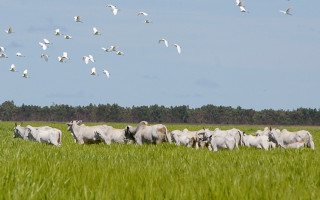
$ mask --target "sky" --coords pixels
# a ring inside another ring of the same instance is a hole
[[[275,109],[320,108],[320,21],[320,0],[272,0],[266,1],[246,0],[244,4],[249,13],[241,13],[234,0],[202,0],[197,2],[189,0],[112,0],[108,1],[94,0],[63,1],[35,0],[0,0],[0,46],[6,47],[4,53],[9,57],[0,59],[0,103],[11,99],[17,105],[28,105],[49,106],[53,104],[65,104],[73,106],[93,104],[116,104],[126,107],[158,104],[168,106],[188,105],[192,109],[208,104],[237,107],[259,110],[266,109]],[[112,52],[104,52],[101,47],[109,48],[112,44],[125,54],[120,56]],[[37,44],[45,38],[51,42],[46,52]],[[96,63],[85,64],[81,57],[92,54]],[[62,34],[72,35],[72,39],[68,40],[54,34],[58,27]],[[67,52],[70,59],[63,63],[58,62],[58,57]],[[114,16],[107,4],[114,4],[119,10],[118,14]],[[278,10],[285,10],[292,6],[292,16],[282,14]],[[158,40],[163,38],[168,39],[169,47],[159,44]],[[39,57],[42,53],[50,55],[48,63]],[[101,31],[101,35],[92,35],[93,26]],[[90,75],[92,66],[97,68],[98,76]],[[81,16],[82,23],[73,22],[73,16]],[[179,55],[173,44],[180,44],[182,49]],[[11,26],[15,32],[9,35],[4,32]],[[28,69],[29,78],[22,78],[24,69]],[[9,71],[11,64],[15,64],[18,72]],[[148,17],[136,15],[140,11],[148,12]],[[110,72],[110,79],[102,73],[103,68]],[[15,52],[21,52],[25,57],[17,57]],[[151,20],[149,24],[144,23],[145,18]]]

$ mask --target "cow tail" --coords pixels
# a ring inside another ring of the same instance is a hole
[[[60,131],[59,130],[58,139],[57,141],[60,146],[61,144],[61,140],[62,132]]]
[[[312,136],[308,131],[307,134],[309,136],[308,140],[309,138],[307,145],[309,147],[313,150],[315,149],[313,140]]]
[[[171,139],[171,135],[168,131],[167,127],[165,126],[164,125],[166,137],[167,141],[171,144],[172,140]]]

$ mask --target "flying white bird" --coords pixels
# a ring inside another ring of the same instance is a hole
[[[165,46],[168,47],[168,41],[165,39],[160,39],[158,43],[161,44],[159,43],[164,42]]]
[[[96,68],[94,66],[91,70],[91,74],[89,75],[97,75],[96,70]]]
[[[59,62],[63,62],[67,59],[69,59],[67,53],[68,52],[63,52],[63,55],[60,57],[59,55],[58,60]]]
[[[12,64],[9,70],[13,72],[16,72],[16,68],[14,64]]]
[[[82,59],[86,64],[88,64],[90,59],[88,56],[83,56]]]
[[[46,45],[51,44],[51,43],[48,39],[44,38],[43,40]]]
[[[116,51],[116,54],[119,55],[124,55],[124,53],[120,51]]]
[[[95,61],[92,55],[88,55],[90,61],[94,63]]]
[[[90,61],[94,63],[95,61],[92,55],[88,55],[90,56],[83,56],[82,59],[87,65],[89,62]]]
[[[181,53],[181,49],[180,45],[176,44],[174,44],[172,45],[176,47],[179,54]]]
[[[65,35],[64,38],[66,39],[70,39],[73,38],[69,35]]]
[[[81,20],[81,16],[74,16],[74,21],[77,22],[83,22]]]
[[[8,34],[14,33],[13,32],[13,28],[11,27],[7,30],[4,31]]]
[[[109,4],[105,7],[110,7],[114,15],[117,15],[119,9],[117,8],[116,7],[116,6]]]
[[[8,58],[6,54],[2,53],[1,55],[0,53],[0,58]]]
[[[25,57],[24,54],[23,56],[21,52],[17,52],[16,55],[16,56],[21,57]]]
[[[236,1],[236,5],[240,7],[241,6],[243,6],[243,1],[237,0]]]
[[[145,19],[145,23],[151,23],[151,20],[147,19],[146,21]]]
[[[240,10],[240,12],[247,12],[248,14],[248,12],[245,8],[244,6],[239,6]]]
[[[0,47],[0,52],[6,51],[5,50],[5,48],[1,46]]]
[[[143,11],[139,12],[137,16],[141,16],[142,15],[147,16],[149,15],[145,12],[141,12]]]
[[[114,51],[116,51],[116,48],[118,47],[114,46],[111,45],[110,48],[106,49],[108,48],[103,48],[101,49],[107,52]]]
[[[23,73],[22,77],[27,78],[28,78],[28,70],[26,68]]]
[[[98,28],[94,27],[93,28],[93,34],[96,35],[101,35],[100,31],[96,29]]]
[[[47,49],[47,45],[45,43],[39,42],[39,45],[43,48],[41,49],[46,50]]]
[[[106,70],[103,70],[103,73],[109,78],[110,77],[110,73]]]
[[[55,32],[55,34],[56,36],[60,36],[61,34],[60,29],[56,29]]]
[[[41,54],[41,58],[45,60],[47,62],[48,62],[48,58],[49,56],[45,54]]]
[[[292,15],[290,12],[293,7],[291,7],[286,10],[287,11],[280,10],[280,12],[286,15]]]

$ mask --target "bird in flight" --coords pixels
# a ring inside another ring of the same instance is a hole
[[[13,72],[16,72],[16,68],[14,64],[12,64],[9,70]]]
[[[176,44],[174,44],[172,45],[176,47],[179,54],[181,53],[181,49],[180,45]]]
[[[142,11],[138,13],[137,16],[141,16],[142,15],[147,16],[149,15],[145,12],[142,12]]]
[[[41,54],[41,56],[40,57],[46,61],[47,62],[48,62],[48,58],[49,56],[45,54]]]
[[[74,21],[77,22],[83,22],[81,20],[81,16],[74,16]]]
[[[293,7],[289,7],[286,11],[282,10],[280,10],[280,12],[286,15],[292,15],[290,12]]]
[[[110,7],[114,15],[117,15],[119,9],[117,8],[116,7],[116,6],[109,4],[105,7]]]
[[[91,74],[89,75],[97,75],[96,70],[96,68],[94,66],[91,70]]]
[[[93,34],[96,35],[101,35],[100,31],[95,27],[93,27]]]
[[[8,34],[14,33],[13,32],[13,28],[11,27],[7,30],[4,31]]]
[[[106,70],[104,68],[103,73],[109,78],[110,77],[110,73]]]
[[[27,78],[28,78],[28,70],[26,68],[23,73],[22,77]]]
[[[168,46],[168,41],[165,39],[160,39],[158,43],[161,44],[159,43],[163,42],[167,48]]]

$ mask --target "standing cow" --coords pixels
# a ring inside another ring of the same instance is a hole
[[[106,129],[100,129],[95,131],[96,137],[98,140],[102,140],[106,145],[110,145],[112,143],[122,143],[120,144],[127,143],[131,143],[132,140],[126,138],[125,133],[125,129],[118,129],[111,127],[113,126],[108,126],[108,128]]]
[[[104,134],[104,132],[108,130],[108,126],[107,125],[93,126],[87,126],[83,124],[80,124],[83,122],[80,120],[74,120],[66,124],[68,125],[68,130],[71,131],[71,135],[73,136],[76,143],[81,144],[91,144],[98,143],[102,142],[102,140],[96,133],[96,131],[100,132],[100,134]]]
[[[28,129],[28,135],[29,139],[36,141],[40,143],[45,143],[52,144],[56,146],[61,146],[62,132],[58,129],[47,126],[39,127],[33,127],[29,125],[25,127]]]
[[[304,146],[308,147],[314,150],[314,144],[312,136],[308,131],[303,130],[295,132],[290,132],[285,129],[282,131],[281,131],[278,129],[271,129],[270,127],[269,136],[270,141],[272,141],[282,148],[292,148],[296,146],[297,148],[297,145],[300,149],[301,145],[299,143],[303,143],[303,147]],[[293,143],[297,143],[297,144],[294,145]]]
[[[29,125],[25,127],[21,127],[23,126],[15,124],[14,131],[14,138],[20,138],[24,140],[29,140],[36,141],[40,143],[45,143],[52,144],[56,146],[60,146],[61,145],[61,141],[62,133],[61,131],[55,128],[52,128],[48,126],[38,127],[33,127]]]
[[[160,124],[149,126],[148,127],[148,122],[144,121],[141,121],[138,125],[137,127],[127,126],[125,130],[125,134],[127,138],[135,140],[136,144],[141,145],[144,143],[149,143],[158,144],[163,142],[167,142],[171,143],[171,137],[170,133],[168,133],[167,127],[164,125]]]

